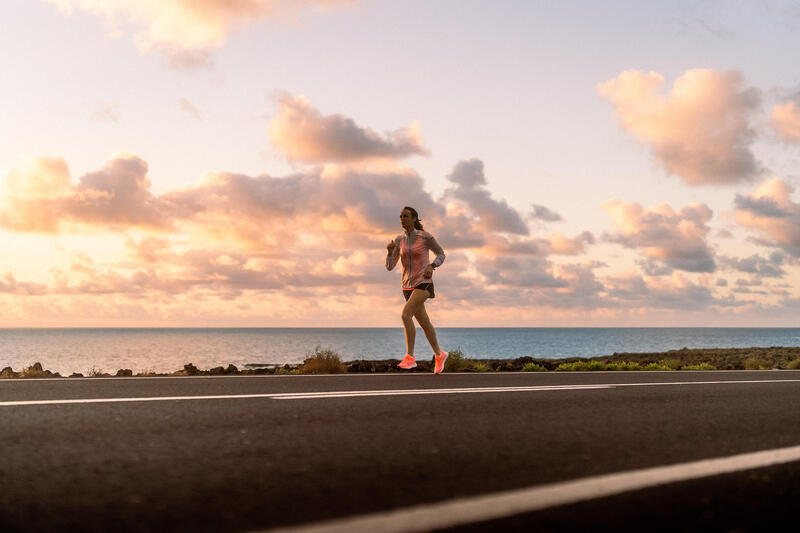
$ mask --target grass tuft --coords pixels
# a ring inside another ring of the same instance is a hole
[[[472,370],[476,372],[488,372],[492,369],[487,365],[482,363],[477,362],[473,362],[471,369]]]
[[[329,348],[322,348],[317,346],[314,352],[307,357],[299,368],[299,373],[306,374],[337,374],[346,372],[346,367],[342,362],[339,354],[335,351]]]
[[[464,357],[462,350],[457,348],[448,352],[448,357],[445,363],[445,372],[449,373],[466,371],[474,366],[474,362]]]
[[[277,367],[274,372],[274,374],[283,375],[294,375],[299,374],[301,373],[299,369],[295,368],[285,367]]]
[[[37,362],[25,369],[20,372],[19,377],[24,378],[41,378],[45,376],[41,363]]]
[[[708,363],[704,362],[699,364],[683,366],[680,370],[716,370],[716,367]]]
[[[623,361],[617,362],[585,361],[578,361],[570,363],[563,363],[556,367],[556,371],[655,371],[672,370],[672,364],[665,364],[661,362],[651,362],[644,365],[638,362]]]
[[[544,366],[538,364],[533,362],[529,362],[524,365],[521,370],[523,372],[543,372],[547,370]]]
[[[773,368],[771,363],[765,359],[757,358],[749,358],[744,361],[744,365],[745,369],[750,370],[769,370]]]
[[[86,376],[89,377],[102,377],[104,376],[104,372],[100,369],[97,368],[93,366],[93,367],[86,371]]]
[[[666,370],[679,370],[681,365],[680,361],[676,359],[663,359],[659,361],[658,360],[658,364]]]
[[[608,370],[609,364],[597,361],[578,361],[570,363],[563,363],[557,366],[555,371],[599,371]]]

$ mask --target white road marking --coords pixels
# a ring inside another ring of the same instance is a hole
[[[330,398],[339,398],[373,396],[423,395],[432,394],[488,393],[497,392],[540,391],[565,390],[598,389],[612,388],[608,385],[598,384],[591,384],[587,385],[564,385],[542,386],[498,387],[433,389],[408,389],[386,390],[341,391],[276,394],[271,397],[275,399],[307,399]]]
[[[588,390],[644,386],[750,384],[797,383],[800,379],[794,380],[739,380],[668,382],[621,383],[574,385],[554,385],[506,387],[451,388],[443,389],[397,389],[284,393],[270,393],[250,394],[137,397],[97,398],[39,400],[0,401],[0,407],[43,405],[77,404],[133,402],[191,400],[240,399],[266,398],[278,400],[365,397],[414,395],[520,392],[543,391]]]
[[[492,392],[542,391],[559,390],[601,389],[624,387],[647,386],[688,385],[731,384],[795,383],[799,380],[737,380],[715,381],[675,382],[612,383],[608,384],[564,385],[523,386],[517,387],[492,387],[437,389],[403,389],[348,391],[336,391],[277,394],[270,396],[275,399],[313,399],[359,397],[370,396],[391,396],[429,394],[446,394]]]
[[[107,403],[130,402],[168,401],[183,400],[205,400],[222,399],[267,398],[274,396],[274,394],[241,394],[237,395],[217,395],[195,396],[176,396],[154,397],[135,397],[101,398],[67,399],[43,400],[17,401],[8,401],[0,402],[0,407],[43,405],[76,404]]]
[[[560,386],[501,387],[437,389],[409,389],[387,390],[343,391],[317,392],[313,393],[271,393],[224,395],[167,396],[161,397],[130,397],[108,398],[68,399],[40,400],[8,401],[0,401],[0,407],[43,405],[74,404],[160,401],[181,400],[205,400],[228,399],[265,398],[280,400],[294,399],[337,398],[372,396],[473,393],[562,390],[587,389],[597,389],[610,388],[605,385],[566,385]]]
[[[800,460],[800,446],[777,449],[637,470],[628,471],[539,486],[441,502],[292,527],[269,530],[274,533],[369,533],[377,531],[385,533],[415,533],[470,524],[507,517],[557,506],[580,502],[666,484],[788,463]]]

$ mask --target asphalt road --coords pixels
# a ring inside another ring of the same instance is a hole
[[[800,445],[800,371],[666,372],[301,376],[31,380],[0,380],[0,531],[241,531],[295,525],[537,486],[605,474]],[[623,529],[731,531],[792,530],[800,495],[800,461],[782,465],[707,477],[461,526],[460,531],[506,530],[557,531],[605,528]],[[418,392],[352,396],[291,397],[302,392],[414,390]],[[438,389],[541,387],[533,390],[433,394]],[[213,398],[118,401],[127,398],[163,398],[217,396]],[[614,387],[572,389],[564,385],[610,385]],[[63,403],[63,400],[111,399],[115,401]],[[670,384],[625,386],[639,382]],[[680,384],[685,381],[730,383]]]

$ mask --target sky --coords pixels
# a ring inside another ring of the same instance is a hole
[[[0,327],[190,327],[399,326],[402,303],[399,272],[385,269],[386,244],[402,231],[398,215],[406,204],[417,208],[424,226],[442,245],[448,258],[434,275],[437,297],[426,305],[435,326],[797,326],[800,312],[800,75],[795,52],[800,44],[800,1],[539,2],[508,0],[4,0],[0,12]]]

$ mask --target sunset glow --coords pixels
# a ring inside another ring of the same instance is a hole
[[[385,270],[386,243],[402,231],[397,218],[404,205],[412,205],[448,255],[435,277],[437,298],[428,307],[440,326],[796,326],[800,314],[800,76],[792,50],[800,28],[800,13],[791,1],[738,5],[618,2],[566,2],[559,7],[529,2],[334,0],[163,1],[11,0],[0,8],[6,26],[0,37],[0,68],[9,75],[0,88],[3,120],[0,129],[0,300],[5,308],[0,327],[89,326],[398,326],[401,301],[399,273]]]

